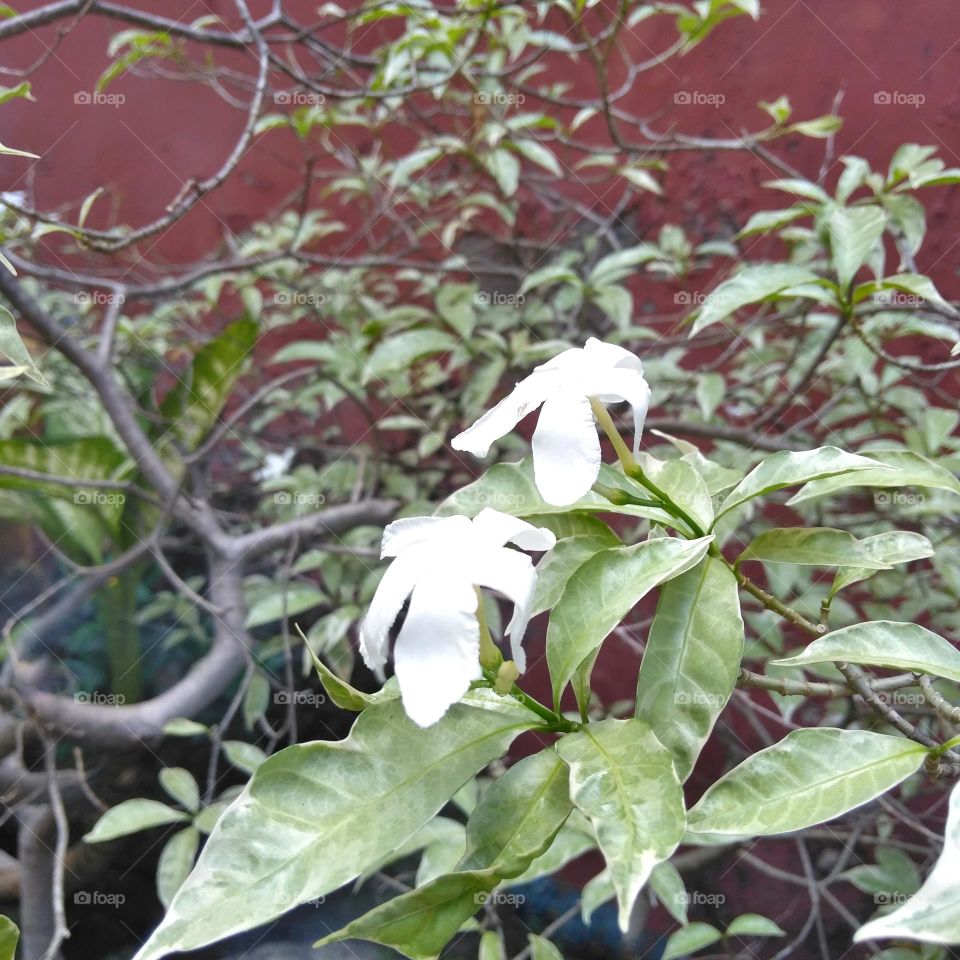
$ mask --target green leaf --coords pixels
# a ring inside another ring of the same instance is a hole
[[[649,883],[652,890],[660,903],[679,923],[684,925],[688,923],[687,910],[687,898],[685,885],[681,875],[675,866],[669,861],[664,861],[656,866],[651,873]]]
[[[855,942],[884,938],[902,938],[936,944],[953,945],[960,944],[960,885],[956,882],[960,871],[960,786],[955,786],[951,794],[943,848],[933,869],[918,892],[895,911],[875,919],[859,929],[854,937]]]
[[[665,536],[630,546],[609,548],[598,553],[584,563],[565,587],[551,613],[547,636],[547,659],[552,680],[554,702],[558,707],[564,690],[579,666],[597,651],[605,639],[642,597],[659,584],[688,570],[702,558],[712,541],[711,536],[689,541]]]
[[[828,114],[806,121],[800,121],[789,126],[785,132],[793,132],[813,138],[824,139],[837,132],[842,126],[842,119],[836,115]]]
[[[794,730],[779,742],[749,757],[711,786],[687,816],[690,838],[750,837],[781,834],[826,822],[874,799],[911,775],[923,764],[927,749],[907,739],[861,730],[820,728]]]
[[[721,940],[721,932],[711,925],[703,922],[694,922],[688,924],[668,937],[661,960],[676,960],[690,955]]]
[[[876,558],[864,544],[847,531],[828,528],[814,527],[808,528],[799,527],[773,529],[758,535],[741,554],[737,560],[737,566],[748,560],[816,566],[848,566],[855,565],[872,570],[889,569],[890,565]]]
[[[889,531],[862,539],[860,545],[867,550],[874,559],[889,565],[909,562],[934,556],[935,550],[927,538],[919,534],[908,531]],[[837,571],[829,594],[831,598],[842,589],[852,584],[869,578],[877,572],[875,568],[857,567],[843,567]]]
[[[840,875],[860,890],[873,895],[885,895],[889,898],[896,896],[908,896],[916,893],[920,886],[920,876],[916,866],[908,855],[896,847],[876,847],[874,853],[877,862],[873,864],[862,864],[845,871]]]
[[[546,749],[516,764],[485,792],[467,824],[467,851],[454,873],[444,875],[378,907],[318,942],[317,947],[349,938],[365,939],[396,948],[414,960],[433,960],[466,921],[482,907],[488,894],[503,878],[514,877],[527,868],[536,857],[545,852],[572,809],[568,791],[568,767],[551,751]]]
[[[682,781],[688,777],[719,716],[735,687],[744,644],[744,625],[740,614],[739,595],[736,579],[723,562],[706,556],[699,564],[663,586],[639,672],[635,716],[648,723],[660,741],[672,751],[677,772]]]
[[[705,328],[730,316],[744,306],[774,298],[784,290],[818,280],[818,275],[808,268],[787,264],[762,264],[746,268],[714,289],[706,298],[704,304],[697,314],[690,335],[694,336]]]
[[[434,960],[467,920],[480,910],[499,878],[491,871],[469,871],[445,875],[380,905],[337,931],[317,941],[314,946],[318,948],[347,939],[363,939],[394,948],[412,960]]]
[[[671,856],[682,838],[685,820],[682,788],[673,766],[671,754],[658,740],[648,725],[637,719],[623,720],[610,719],[585,726],[580,732],[564,736],[556,745],[557,751],[570,767],[570,792],[574,803],[591,821],[617,893],[620,928],[626,932],[634,903],[654,867]]]
[[[896,290],[900,292],[909,294],[916,298],[922,307],[924,301],[931,303],[952,314],[957,315],[957,309],[940,294],[932,280],[926,276],[915,274],[898,274],[886,277],[879,281],[860,285],[857,289],[855,299],[861,299],[880,290]]]
[[[243,741],[229,740],[222,743],[223,753],[231,764],[247,773],[252,774],[266,761],[267,756],[263,750],[252,744]]]
[[[505,197],[511,197],[516,191],[519,183],[520,169],[520,164],[515,154],[507,149],[496,149],[485,160],[486,167]]]
[[[851,454],[831,446],[825,446],[813,450],[801,452],[778,452],[763,460],[728,494],[717,513],[717,518],[753,498],[766,495],[787,487],[825,478],[873,469],[880,471],[885,469],[883,464],[868,458]],[[796,496],[789,503],[797,502]]]
[[[139,798],[125,801],[105,812],[93,828],[83,839],[88,843],[95,843],[108,841],[157,826],[188,820],[187,814],[174,809],[163,803],[152,800]]]
[[[728,937],[735,936],[745,937],[754,936],[768,936],[781,937],[787,934],[775,922],[758,914],[748,913],[736,917],[727,928],[724,935]]]
[[[8,360],[17,367],[21,367],[26,375],[37,383],[45,387],[49,385],[17,331],[14,316],[4,307],[0,305],[0,356]]]
[[[528,457],[519,462],[496,464],[477,480],[453,494],[442,503],[436,512],[440,516],[461,515],[474,518],[483,508],[489,507],[511,515],[525,518],[535,515],[546,516],[586,511],[621,514],[651,519],[666,526],[672,524],[672,517],[662,509],[633,505],[615,505],[591,491],[574,504],[563,506],[552,505],[545,502],[537,490],[533,476],[532,458]],[[623,474],[608,465],[601,465],[598,482],[626,489],[630,484]],[[633,485],[634,493],[650,496]]]
[[[714,518],[712,499],[704,479],[694,465],[685,459],[678,459],[662,461],[641,452],[638,457],[639,464],[648,478],[679,506],[703,529],[709,528]],[[675,526],[675,520],[670,525]]]
[[[506,960],[500,935],[497,931],[489,930],[481,934],[478,952],[478,960]]]
[[[356,712],[360,712],[375,703],[388,699],[395,699],[400,693],[395,684],[389,682],[374,694],[368,694],[358,690],[335,674],[319,659],[299,625],[295,627],[312,659],[315,668],[326,693],[339,708]]]
[[[552,750],[543,750],[538,753],[519,761],[485,791],[467,823],[467,846],[457,870],[484,869],[495,866],[503,877],[517,876],[546,850],[568,817],[572,808],[568,786],[568,768]]]
[[[960,494],[960,481],[947,469],[919,454],[910,451],[894,448],[872,448],[864,451],[874,463],[870,469],[859,469],[845,476],[824,476],[820,478],[809,477],[805,486],[786,503],[790,506],[851,487],[881,487],[893,490],[913,486],[940,489]],[[879,494],[876,499],[879,507],[895,502],[895,498],[889,495],[884,501]]]
[[[159,778],[160,782],[166,793],[193,814],[199,810],[200,800],[199,788],[192,774],[184,768],[164,768],[160,771]]]
[[[541,936],[530,933],[528,936],[531,960],[565,960],[557,947],[549,940]]]
[[[949,641],[917,624],[880,620],[854,624],[832,632],[814,641],[798,655],[771,662],[789,666],[828,662],[844,662],[924,673],[960,682],[960,652]]]
[[[0,960],[14,960],[16,949],[19,939],[19,930],[16,924],[6,916],[0,916]]]
[[[168,908],[173,898],[183,883],[193,867],[199,845],[200,833],[196,827],[190,826],[176,833],[166,842],[159,859],[156,878],[158,895],[165,908]]]
[[[274,755],[262,764],[235,803],[220,817],[192,873],[175,898],[163,922],[136,956],[138,960],[148,960],[201,946],[270,921],[297,904],[326,895],[380,861],[429,821],[469,777],[501,755],[520,732],[533,726],[537,718],[514,702],[485,691],[474,691],[431,728],[417,729],[396,700],[371,706],[358,717],[347,740],[294,745]]]
[[[171,436],[165,443],[167,450],[166,456],[180,463],[180,457],[170,441],[175,438],[183,449],[191,451],[198,447],[219,417],[252,351],[258,335],[258,325],[252,320],[245,318],[233,323],[197,351],[190,368],[178,385],[169,391],[160,406],[160,414],[170,422],[163,432],[164,437]]]
[[[191,737],[208,733],[208,728],[204,725],[196,722],[187,718],[176,718],[166,723],[163,728],[163,732],[166,736],[187,737]]]
[[[375,347],[368,360],[364,374],[366,380],[383,377],[391,373],[407,369],[416,362],[426,357],[448,352],[457,346],[459,339],[444,331],[427,329],[418,329],[403,332],[386,338]]]
[[[859,269],[868,261],[884,230],[886,223],[886,217],[882,209],[876,206],[836,207],[831,209],[826,218],[830,240],[832,257],[841,290],[845,295]]]
[[[566,584],[584,562],[597,553],[614,545],[618,542],[616,537],[581,535],[560,540],[543,558],[537,566],[537,584],[532,611],[534,616],[553,607],[559,598]]]
[[[589,880],[583,887],[580,898],[581,904],[581,917],[585,926],[590,923],[593,913],[604,904],[617,896],[609,870],[605,867],[601,872]],[[651,874],[651,886],[652,884],[653,874]]]
[[[796,206],[787,209],[768,211],[760,211],[751,215],[745,226],[737,234],[738,239],[778,229],[804,216],[809,216],[812,212],[812,208],[808,206]]]
[[[327,594],[312,584],[300,582],[292,582],[285,584],[279,584],[269,593],[256,599],[250,604],[245,624],[247,628],[256,627],[293,617],[328,601]]]

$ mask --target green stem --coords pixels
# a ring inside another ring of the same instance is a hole
[[[704,537],[704,530],[661,489],[654,484],[645,474],[625,442],[604,405],[596,397],[591,397],[590,402],[595,418],[612,444],[625,474],[636,480],[654,495],[660,502],[640,501],[647,505],[653,505],[663,509],[674,517],[681,520],[688,526],[694,537]]]
[[[480,652],[480,664],[486,670],[492,670],[495,675],[502,660],[502,655],[492,638],[487,621],[484,600],[480,588],[475,588],[478,602],[477,611],[477,618],[479,626]]]

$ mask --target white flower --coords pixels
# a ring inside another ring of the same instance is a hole
[[[511,599],[516,607],[506,632],[511,639],[512,658],[522,672],[526,663],[521,641],[528,622],[536,584],[536,573],[530,557],[504,545],[510,542],[525,550],[549,550],[555,542],[553,533],[492,509],[484,509],[473,521],[463,516],[406,518],[391,523],[384,531],[381,556],[395,558],[381,581],[361,627],[360,642],[364,662],[380,675],[387,658],[389,631],[408,597],[411,601],[395,646],[395,668],[406,713],[422,728],[433,724],[467,691],[471,682],[481,677],[477,586],[494,590]]]
[[[512,392],[472,425],[452,440],[452,447],[484,457],[493,442],[508,433],[522,418],[542,404],[539,420],[532,439],[532,448],[535,483],[545,501],[558,506],[573,503],[589,491],[597,478],[601,461],[601,450],[590,402],[592,397],[603,403],[626,401],[631,405],[634,419],[634,454],[637,450],[650,399],[650,391],[639,359],[621,347],[590,338],[583,348],[568,349],[546,363],[536,367],[529,376],[517,384]]]
[[[277,479],[287,474],[296,454],[296,450],[293,446],[289,446],[281,454],[267,452],[262,466],[253,473],[252,477],[255,481],[262,482]]]

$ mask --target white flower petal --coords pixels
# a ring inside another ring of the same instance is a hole
[[[511,641],[511,656],[522,673],[526,668],[526,659],[522,641],[528,624],[537,582],[536,572],[529,557],[517,551],[502,548],[495,551],[474,557],[471,570],[473,582],[482,587],[494,590],[504,595],[514,603],[514,611],[506,632]]]
[[[432,725],[466,693],[472,681],[482,676],[479,660],[479,628],[476,613],[478,599],[473,586],[458,577],[437,573],[419,582],[413,591],[407,616],[395,647],[395,667],[404,707],[411,719],[422,728]]]
[[[479,418],[475,423],[452,439],[451,446],[456,450],[469,452],[478,457],[486,456],[492,443],[510,432],[518,422],[543,402],[550,394],[556,382],[556,375],[538,368],[523,380],[516,384],[512,392]]]
[[[492,546],[501,547],[506,543],[512,542],[522,549],[533,551],[545,551],[550,549],[556,544],[556,538],[552,532],[545,528],[538,528],[523,520],[490,508],[484,508],[473,520],[473,528],[481,538]]]
[[[619,367],[605,372],[603,379],[605,386],[603,392],[592,394],[603,403],[625,401],[630,404],[634,422],[634,431],[633,450],[635,455],[638,451],[641,435],[649,407],[651,391],[642,374],[630,369]]]
[[[394,560],[386,570],[379,584],[360,629],[360,648],[365,664],[382,679],[383,667],[386,662],[389,642],[389,632],[404,604],[423,572],[425,557],[418,550],[402,558]]]
[[[432,516],[403,518],[392,522],[385,528],[381,543],[381,557],[396,557],[402,551],[416,544],[426,541],[462,535],[469,532],[469,521],[463,517],[437,517]]]
[[[543,499],[552,505],[567,505],[573,503],[589,491],[597,477],[601,460],[600,444],[589,401],[584,395],[556,394],[543,405],[532,441],[535,483]]]

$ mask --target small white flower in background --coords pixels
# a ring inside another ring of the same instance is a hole
[[[381,556],[395,558],[384,574],[361,627],[360,644],[364,661],[381,676],[387,658],[390,629],[409,596],[410,604],[394,650],[395,670],[406,712],[421,728],[433,724],[467,691],[471,682],[481,677],[477,586],[495,590],[514,602],[514,612],[506,631],[511,641],[512,658],[522,673],[526,663],[521,641],[529,620],[536,584],[536,572],[529,556],[505,546],[509,541],[524,550],[545,551],[556,543],[553,533],[493,509],[484,509],[473,521],[463,516],[405,518],[389,524],[384,531]]]
[[[532,438],[532,449],[535,483],[545,501],[555,505],[566,505],[576,501],[589,491],[597,478],[601,461],[601,449],[590,401],[592,397],[604,404],[625,401],[631,405],[634,422],[634,450],[636,454],[651,394],[640,360],[621,347],[590,338],[583,348],[568,349],[546,363],[536,367],[528,377],[518,383],[510,394],[451,441],[453,448],[484,457],[493,442],[508,433],[522,418],[542,404],[538,422]]]
[[[268,452],[261,467],[253,473],[253,480],[260,482],[269,481],[284,476],[288,471],[293,462],[296,452],[295,447],[289,446],[280,454]]]

